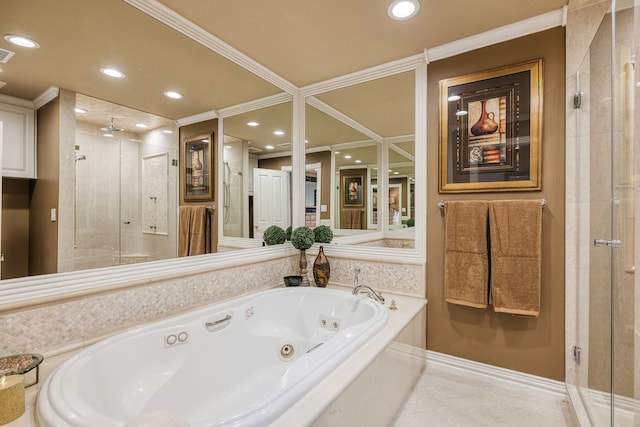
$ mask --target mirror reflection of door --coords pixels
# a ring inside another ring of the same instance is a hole
[[[305,183],[305,225],[312,228],[321,225],[321,212],[322,208],[320,204],[320,196],[322,193],[321,164],[306,164]],[[329,221],[324,225],[329,225]]]
[[[289,226],[290,222],[289,196],[290,192],[289,187],[290,175],[288,171],[256,168],[255,168],[253,170],[253,210],[254,238],[262,239],[263,232],[270,226],[275,225],[285,229]]]

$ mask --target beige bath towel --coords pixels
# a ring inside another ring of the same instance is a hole
[[[342,208],[341,211],[341,229],[363,229],[362,213],[363,215],[362,209],[358,208]]]
[[[444,279],[445,297],[447,302],[479,308],[486,308],[488,304],[488,273],[489,275],[487,236],[488,216],[488,201],[459,201],[457,202],[445,202],[445,275]]]
[[[537,317],[540,310],[541,262],[541,236],[542,208],[539,200],[492,201],[489,209],[491,253],[491,300],[495,311]]]
[[[178,256],[183,256],[198,255],[207,253],[211,253],[212,219],[212,211],[205,206],[181,206],[179,216],[180,221],[179,226],[179,233]]]

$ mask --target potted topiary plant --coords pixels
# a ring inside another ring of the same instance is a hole
[[[330,264],[324,253],[323,246],[321,245],[313,266],[313,277],[317,287],[326,287],[329,281],[330,273]],[[314,229],[315,242],[320,243],[330,243],[333,237],[333,232],[328,226],[320,225]]]
[[[302,277],[302,286],[309,286],[309,281],[307,275],[307,269],[306,250],[312,246],[315,240],[315,236],[313,231],[310,228],[302,226],[294,229],[291,235],[291,241],[293,246],[301,251],[299,266],[300,268],[300,274]]]
[[[273,226],[268,227],[263,234],[263,240],[266,245],[272,245],[283,244],[286,240],[286,235],[285,231],[280,227],[276,225],[271,225]]]

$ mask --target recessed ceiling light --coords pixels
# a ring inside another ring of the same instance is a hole
[[[278,135],[280,136],[285,134],[285,132],[281,130],[277,130],[273,132],[274,135]]]
[[[245,123],[249,126],[254,127],[259,126],[259,123],[254,121],[252,121]]]
[[[398,175],[399,173],[400,172],[396,171],[392,173],[395,175]]]
[[[104,134],[103,135],[103,136],[111,138],[115,137],[114,136],[113,134],[106,133]]]
[[[346,159],[350,159],[353,157],[350,155],[345,155],[344,158]]]
[[[456,115],[459,116],[463,116],[468,114],[468,111],[464,110],[460,110],[456,112]]]
[[[173,131],[166,129],[161,131],[164,133],[167,134],[172,134],[173,132]]]
[[[4,36],[4,39],[11,43],[22,47],[33,48],[38,48],[41,46],[33,40],[26,37],[12,34],[8,34]]]
[[[224,149],[231,149],[233,148],[229,145],[224,145]]]
[[[136,127],[141,128],[148,128],[148,125],[142,123],[138,123],[137,122]]]
[[[116,69],[112,68],[101,68],[100,71],[104,74],[110,77],[117,78],[122,78],[126,77],[124,73]]]
[[[305,144],[309,143],[309,142],[306,138],[305,140]]]
[[[357,164],[362,163],[362,161],[358,159],[359,160],[355,160],[355,163],[359,163]]]
[[[88,110],[78,107],[75,107],[74,110],[75,112],[80,114],[84,114],[88,112]]]
[[[183,95],[178,92],[174,91],[165,91],[164,94],[166,96],[173,99],[182,99],[183,97]]]
[[[420,8],[420,4],[418,0],[394,0],[390,5],[388,9],[388,13],[391,18],[397,20],[405,20],[410,18],[416,15]]]
[[[459,95],[452,95],[448,97],[448,101],[452,102],[457,101],[461,98]]]
[[[269,150],[273,150],[274,148],[274,146],[270,145],[266,145],[265,148]]]

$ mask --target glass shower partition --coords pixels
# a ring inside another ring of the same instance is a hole
[[[178,179],[177,150],[141,140],[139,135],[122,132],[106,136],[91,125],[78,122],[76,136],[76,185],[75,204],[74,269],[78,270],[177,257],[177,185]]]
[[[640,282],[635,272],[638,256],[637,237],[640,230],[637,214],[640,210],[640,145],[635,141],[640,134],[637,104],[640,87],[636,73],[636,60],[640,58],[638,30],[639,7],[630,1],[625,3],[613,1],[595,36],[577,75],[577,84],[573,105],[577,112],[576,176],[577,180],[577,269],[578,273],[576,339],[573,355],[576,365],[576,384],[582,405],[593,426],[623,426],[640,425]]]

